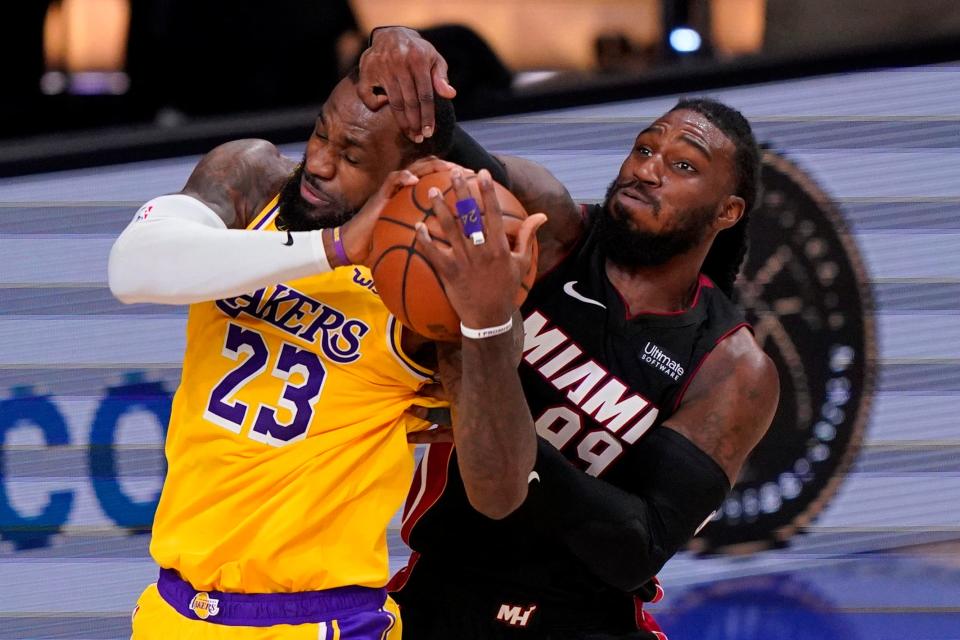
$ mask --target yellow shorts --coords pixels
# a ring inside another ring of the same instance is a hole
[[[162,598],[155,584],[151,584],[141,595],[132,614],[132,640],[370,640],[400,640],[402,631],[398,606],[388,597],[382,609],[378,611],[366,611],[319,623],[301,624],[281,624],[265,627],[243,626],[231,626],[190,619],[183,616]]]

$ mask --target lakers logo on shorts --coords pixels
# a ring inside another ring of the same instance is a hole
[[[219,600],[211,598],[206,592],[199,592],[193,598],[190,603],[189,608],[201,619],[206,619],[210,616],[216,616],[219,612]]]

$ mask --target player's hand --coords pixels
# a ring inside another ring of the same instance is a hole
[[[434,94],[451,100],[457,93],[447,79],[447,63],[430,43],[423,39],[415,30],[402,27],[387,27],[374,30],[371,46],[361,55],[359,63],[359,79],[357,91],[360,98],[369,109],[377,110],[389,102],[401,130],[413,141],[418,143],[432,136],[435,130]],[[382,89],[386,95],[376,89]]]
[[[341,227],[340,234],[350,264],[364,264],[371,250],[373,229],[387,202],[404,187],[417,184],[421,177],[438,172],[457,170],[465,172],[470,171],[458,165],[440,159],[435,156],[426,156],[415,161],[405,168],[390,173],[377,191],[364,205],[357,214]],[[330,265],[341,266],[339,258]],[[328,255],[335,255],[328,251]]]
[[[515,309],[516,294],[530,266],[534,239],[537,230],[548,218],[542,213],[533,214],[523,221],[518,231],[515,246],[512,251],[503,224],[503,216],[489,172],[482,170],[478,177],[482,203],[484,243],[476,245],[466,236],[460,221],[447,207],[439,190],[432,187],[430,194],[431,202],[449,244],[433,241],[425,225],[418,222],[417,233],[422,245],[421,249],[435,268],[451,304],[465,326],[476,328],[496,326],[506,323]],[[453,174],[452,182],[459,201],[469,198],[471,194],[463,177]]]

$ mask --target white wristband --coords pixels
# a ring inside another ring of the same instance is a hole
[[[466,338],[475,339],[483,339],[500,335],[509,332],[512,328],[514,322],[512,317],[505,323],[498,326],[476,329],[465,326],[461,321],[460,326],[461,335]]]

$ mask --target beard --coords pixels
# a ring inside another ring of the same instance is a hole
[[[638,191],[651,201],[650,207],[654,218],[660,217],[661,203],[650,194],[635,180],[619,182],[615,179],[608,187],[596,225],[599,245],[605,254],[613,263],[626,268],[660,266],[676,256],[688,252],[705,238],[709,230],[709,222],[715,211],[716,205],[676,212],[674,227],[659,233],[650,232],[636,228],[631,220],[629,211],[619,202],[612,199],[618,190],[628,187]]]
[[[277,229],[296,231],[307,231],[340,226],[352,218],[359,209],[351,207],[341,198],[323,191],[324,196],[330,198],[330,202],[314,205],[305,200],[300,192],[301,182],[304,172],[305,156],[281,190],[279,200],[280,213],[277,218]]]

